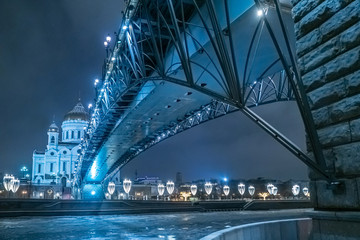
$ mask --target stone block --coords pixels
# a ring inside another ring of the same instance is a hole
[[[328,147],[337,146],[337,145],[349,143],[351,140],[350,126],[348,122],[342,122],[342,123],[335,125],[328,126],[317,131],[318,133],[320,144],[324,147]]]
[[[303,36],[319,26],[352,1],[353,0],[326,0],[323,2],[310,12],[297,23],[295,25],[295,32],[297,39],[301,38]]]
[[[348,94],[351,95],[355,94],[360,92],[360,70],[357,71],[345,77],[345,81],[347,86]]]
[[[360,116],[360,96],[359,94],[344,99],[340,101],[328,106],[329,107],[330,121],[332,123],[334,123],[354,118]]]
[[[318,28],[315,29],[304,36],[298,39],[296,45],[296,51],[299,57],[301,57],[312,50],[316,48],[316,47],[332,38],[344,31],[360,20],[360,12],[359,10],[360,0],[355,0],[343,9],[337,13],[325,22]]]
[[[310,105],[312,109],[313,110],[335,102],[345,97],[348,91],[347,90],[347,82],[345,78],[341,78],[341,79],[328,83],[323,86],[312,91],[308,93],[308,97]]]
[[[327,70],[325,66],[323,66],[321,67],[316,69],[302,76],[302,79],[304,87],[307,92],[319,87],[325,84],[326,83],[325,78],[326,72]]]
[[[350,125],[351,139],[353,141],[359,141],[360,139],[360,119],[355,119],[357,120],[350,121]]]
[[[295,23],[299,21],[307,14],[322,2],[324,0],[304,0],[302,1],[297,1],[294,5],[294,0],[293,3],[293,7],[292,12],[294,20]]]
[[[356,209],[360,209],[359,196],[357,183],[356,179],[338,179],[344,184],[343,187],[338,190],[334,190],[330,188],[327,182],[323,180],[317,180],[316,183],[316,189],[315,189],[317,197],[316,202],[316,208],[337,209],[341,208],[342,209],[350,209],[354,210]]]
[[[335,162],[335,166],[336,176],[338,176],[359,175],[360,171],[360,142],[355,142],[351,143],[339,146],[333,148],[336,159]]]
[[[314,122],[316,128],[319,128],[328,125],[330,122],[330,115],[328,107],[325,107],[312,111],[312,114]]]

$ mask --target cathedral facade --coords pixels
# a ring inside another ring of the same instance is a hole
[[[55,185],[65,187],[69,187],[75,171],[75,167],[77,163],[78,156],[80,152],[79,145],[84,136],[86,127],[88,126],[89,118],[89,114],[80,102],[80,100],[73,109],[65,115],[64,120],[61,125],[61,129],[60,130],[54,121],[50,126],[47,132],[48,138],[46,149],[42,151],[35,150],[33,153],[32,178],[32,184],[37,185]]]

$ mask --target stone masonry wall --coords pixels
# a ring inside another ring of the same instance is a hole
[[[315,174],[310,173],[311,183],[311,192],[315,207],[327,209],[360,209],[360,0],[293,0],[293,16],[295,24],[296,44],[296,52],[298,59],[298,63],[316,127],[329,171],[333,172],[345,185],[341,190],[333,191],[326,182],[317,178]]]

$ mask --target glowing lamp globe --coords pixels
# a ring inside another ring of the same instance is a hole
[[[292,188],[292,192],[294,196],[297,196],[300,192],[300,186],[296,184],[296,186],[295,184]]]
[[[123,184],[123,188],[126,193],[129,194],[129,191],[130,193],[132,183],[131,180],[127,179],[124,179]]]
[[[273,195],[277,195],[278,191],[278,189],[275,185],[274,187],[273,185],[272,192]]]
[[[192,195],[195,196],[197,192],[197,185],[191,185],[190,190]]]
[[[210,182],[206,182],[204,186],[205,190],[205,191],[209,196],[211,194],[212,190],[212,184]]]
[[[253,196],[255,192],[255,187],[251,185],[251,186],[248,187],[248,191],[251,196]]]
[[[115,183],[113,182],[109,182],[108,185],[107,189],[109,194],[112,195],[115,191]]]
[[[309,192],[309,189],[306,187],[304,187],[303,190],[304,195],[307,196]]]
[[[169,194],[170,196],[172,194],[175,188],[175,186],[174,182],[170,181],[169,180],[166,184],[166,187],[167,191]]]
[[[241,184],[238,184],[238,190],[240,194],[240,195],[244,195],[245,191],[245,185],[243,183],[239,183]]]
[[[267,186],[267,190],[271,196],[273,193],[273,189],[274,185],[272,184],[268,184]]]
[[[225,196],[228,196],[230,192],[230,187],[227,185],[226,184],[223,188],[223,193],[224,191]]]
[[[3,178],[3,184],[6,191],[11,191],[12,187],[12,181],[14,178],[14,176],[6,174]]]
[[[165,186],[162,184],[158,184],[158,192],[161,197],[163,195],[165,190]]]
[[[11,191],[15,193],[16,193],[20,186],[20,180],[18,179],[13,179],[12,182]]]

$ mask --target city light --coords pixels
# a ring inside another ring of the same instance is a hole
[[[94,82],[94,86],[97,86],[98,82],[99,84],[99,79],[95,79]],[[105,43],[104,42],[104,44],[105,44]]]
[[[106,40],[104,43],[105,48],[106,47],[108,47],[108,42]]]
[[[245,192],[245,185],[243,183],[239,183],[241,184],[238,184],[238,190],[241,196],[243,196]]]
[[[273,193],[273,189],[274,185],[272,184],[268,184],[267,186],[267,190],[271,196]]]
[[[258,194],[259,196],[263,198],[263,200],[266,200],[266,196],[267,198],[270,194],[267,192],[262,192]]]
[[[251,196],[253,196],[255,192],[255,187],[251,185],[248,187],[248,191]]]
[[[275,185],[272,189],[272,193],[274,196],[277,195],[278,191],[278,189]]]
[[[260,17],[263,15],[263,10],[259,9],[258,11],[257,9],[257,16]]]
[[[129,27],[125,25],[121,28],[124,30],[125,30]]]
[[[304,187],[303,190],[304,195],[307,196],[309,195],[309,189],[306,187]]]
[[[5,176],[3,178],[3,184],[6,191],[10,191],[12,188],[12,181],[14,178],[14,176],[12,175],[5,174]]]
[[[109,194],[112,195],[115,191],[115,183],[113,182],[109,182],[108,185],[107,189]]]
[[[91,195],[95,195],[96,192],[93,190],[92,192],[91,190]]]
[[[173,181],[169,181],[166,183],[166,187],[167,191],[169,194],[170,195],[173,193],[175,184],[174,183]]]
[[[297,196],[300,192],[300,186],[296,184],[296,186],[295,184],[292,188],[292,192],[294,196]]]
[[[197,192],[197,185],[191,185],[190,190],[192,195],[195,196]]]
[[[206,182],[204,186],[205,190],[205,191],[209,196],[211,194],[212,190],[212,184],[210,182]]]
[[[88,108],[91,109],[93,105],[91,103],[90,105],[89,103]]]
[[[111,38],[109,34],[106,38],[106,42],[108,42],[108,44],[111,40]]]
[[[223,188],[223,193],[224,191],[225,196],[228,196],[230,192],[230,187],[227,185],[226,184]]]
[[[158,188],[157,189],[160,196],[162,196],[163,195],[165,190],[165,186],[162,184],[158,184]]]
[[[124,179],[123,184],[123,188],[126,193],[129,194],[129,193],[131,189],[132,181],[129,179]]]
[[[225,176],[223,179],[224,182],[227,182],[228,180]]]

